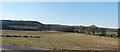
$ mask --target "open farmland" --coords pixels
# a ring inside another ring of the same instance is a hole
[[[2,33],[3,36],[8,36],[8,35],[11,37],[3,37],[2,39],[2,43],[4,44],[8,44],[17,45],[29,47],[42,48],[44,48],[54,50],[110,50],[117,49],[118,47],[118,40],[117,38],[103,37],[96,36],[83,34],[77,33],[62,32],[52,31],[48,31],[44,32],[43,30],[43,32],[37,31],[23,31],[7,30],[3,30]],[[32,38],[35,36],[40,37],[38,38]],[[19,37],[14,37],[14,36],[18,36]]]

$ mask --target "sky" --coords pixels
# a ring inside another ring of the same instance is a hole
[[[120,1],[120,0],[0,0],[0,2],[116,2]]]
[[[85,26],[94,25],[101,27],[117,28],[118,26],[118,3],[116,2],[5,2],[0,4],[0,9],[1,7],[0,14],[1,14],[0,17],[3,17],[1,18],[0,19],[15,20],[23,20],[38,21],[45,24],[54,24],[71,25],[81,25]]]

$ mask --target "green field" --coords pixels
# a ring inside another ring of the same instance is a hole
[[[47,32],[33,31],[19,31],[7,30],[3,30],[2,33],[2,35],[5,35],[3,36],[8,35],[12,36],[15,35],[20,36],[22,37],[3,37],[2,39],[2,43],[5,44],[11,44],[24,46],[33,47],[40,48],[44,48],[54,50],[109,50],[118,49],[118,38],[102,37],[90,35],[83,34],[77,33],[60,32],[51,31]],[[39,36],[41,38],[32,38],[29,36]],[[27,38],[21,36],[28,36]]]

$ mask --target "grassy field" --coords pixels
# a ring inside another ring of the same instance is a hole
[[[116,38],[105,37],[101,37],[89,35],[76,33],[60,32],[52,32],[54,31],[50,32],[46,32],[34,31],[19,31],[7,30],[3,30],[2,33],[2,35],[9,35],[13,36],[11,35],[23,36],[27,36],[30,38],[21,37],[3,37],[2,39],[2,43],[5,44],[11,44],[24,46],[33,47],[40,48],[44,48],[54,50],[109,50],[118,49],[118,39]],[[29,37],[32,36],[39,36],[42,38],[31,38]]]

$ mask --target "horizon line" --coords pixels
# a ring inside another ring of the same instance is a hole
[[[85,25],[83,24],[67,24],[55,23],[47,23],[41,22],[38,20],[20,20],[16,19],[18,20],[5,19],[0,19],[1,20],[5,20],[18,21],[36,21],[43,24],[52,24],[61,25],[74,26],[84,26],[88,27],[89,26],[94,25],[101,28],[107,28],[118,29],[120,27],[111,27],[101,26],[94,24]]]

